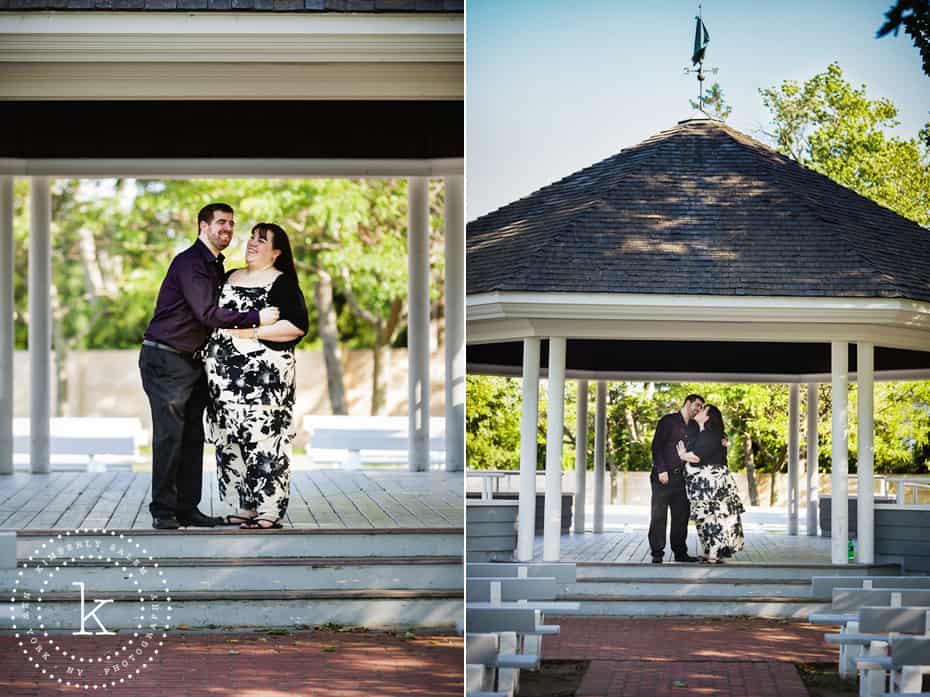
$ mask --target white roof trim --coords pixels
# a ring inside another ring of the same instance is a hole
[[[810,342],[838,341],[867,341],[878,345],[930,351],[930,304],[903,299],[776,297],[598,293],[510,293],[494,292],[466,297],[468,343],[485,343],[521,339],[529,336],[604,339],[755,341]]]
[[[463,158],[413,159],[229,159],[211,158],[189,159],[0,159],[0,175],[25,176],[45,176],[71,178],[122,177],[173,179],[208,178],[261,178],[376,177],[380,178],[418,176],[433,177],[462,175],[464,170]]]
[[[812,374],[775,374],[745,373],[734,374],[716,373],[685,373],[670,371],[643,372],[618,370],[614,371],[570,370],[566,371],[566,379],[604,380],[619,382],[720,383],[753,384],[830,384],[832,377],[830,373]],[[466,367],[467,373],[471,375],[491,375],[507,377],[522,377],[522,366],[468,363]],[[921,370],[900,370],[874,371],[875,381],[895,381],[926,380],[930,379],[930,368]],[[548,374],[547,366],[540,366],[540,378],[546,378]],[[853,371],[848,374],[849,382],[857,381],[857,373]]]
[[[0,15],[0,62],[265,62],[299,63],[312,62],[464,62],[464,17],[460,14],[375,14],[229,13],[49,12]]]
[[[43,12],[39,13],[0,13],[0,100],[107,100],[111,99],[170,100],[210,99],[271,101],[276,99],[457,100],[464,99],[464,17],[460,14],[343,14],[261,13]]]

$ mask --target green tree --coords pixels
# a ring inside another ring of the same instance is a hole
[[[885,130],[898,125],[896,107],[887,98],[869,99],[864,85],[857,89],[845,80],[838,64],[832,63],[825,71],[800,84],[794,81],[784,81],[781,86],[759,90],[764,103],[772,112],[772,127],[768,134],[782,153],[923,226],[930,226],[930,156],[926,147],[916,138],[904,140],[886,135]]]
[[[702,111],[715,118],[724,121],[727,119],[732,112],[732,108],[725,100],[723,91],[719,83],[715,82],[709,88],[703,99],[703,106],[698,100],[689,100],[690,104],[693,109]]]
[[[922,67],[926,75],[930,76],[930,0],[898,0],[885,15],[887,21],[877,30],[877,39],[892,33],[897,37],[899,29],[903,26],[906,32],[912,39],[915,46],[919,49],[922,59]]]

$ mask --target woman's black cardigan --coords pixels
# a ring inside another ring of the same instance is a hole
[[[724,434],[716,429],[710,427],[706,427],[698,435],[692,448],[692,452],[700,457],[700,462],[695,464],[699,467],[709,465],[727,465],[727,449],[722,445],[722,441]]]

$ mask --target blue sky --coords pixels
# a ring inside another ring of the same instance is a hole
[[[467,0],[466,135],[467,217],[469,221],[676,124],[692,112],[688,100],[696,97],[696,79],[682,75],[690,63],[697,3],[680,0],[589,0],[580,3],[561,0]],[[866,84],[870,98],[887,97],[899,108],[898,136],[913,137],[930,118],[930,78],[922,72],[919,53],[907,35],[873,38],[893,0],[795,0],[744,2],[705,0],[702,13],[711,38],[704,66],[721,68],[706,84],[719,81],[733,112],[727,123],[754,137],[764,139],[759,131],[768,126],[768,114],[757,91],[789,80],[804,81],[836,61],[854,86]]]

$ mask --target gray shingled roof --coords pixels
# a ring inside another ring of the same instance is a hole
[[[650,293],[767,296],[886,297],[930,301],[930,231],[822,176],[722,123],[707,119],[692,119],[471,222],[467,227],[467,294],[500,291]]]
[[[318,13],[323,12],[395,12],[462,13],[464,9],[464,0],[0,0],[0,11],[128,11],[174,11],[241,12],[245,11]]]

